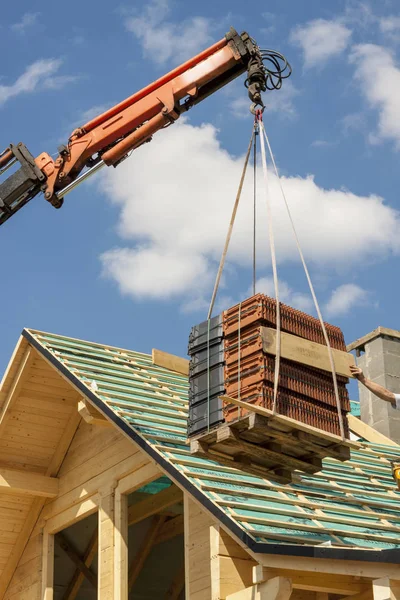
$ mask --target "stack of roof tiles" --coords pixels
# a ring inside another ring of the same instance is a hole
[[[222,394],[270,409],[273,404],[275,357],[263,352],[261,327],[276,327],[276,301],[268,296],[257,294],[224,312],[210,321],[210,331],[207,321],[192,329],[191,340],[195,339],[197,330],[203,332],[201,351],[199,346],[189,343],[189,353],[191,357],[189,405],[189,435],[199,432],[207,427],[214,426],[223,419],[230,421],[239,417],[238,407],[231,405],[223,410],[218,397]],[[276,408],[278,413],[334,434],[340,434],[339,420],[332,377],[330,373],[281,358],[278,394]],[[282,331],[325,345],[321,324],[317,319],[283,304],[280,305]],[[346,347],[343,335],[339,328],[325,323],[331,347],[346,352]],[[346,385],[349,379],[337,376],[339,394],[343,416],[351,409]],[[217,322],[219,327],[218,344],[212,336]],[[345,427],[348,421],[344,418]]]

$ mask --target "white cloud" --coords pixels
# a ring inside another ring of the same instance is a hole
[[[395,16],[391,15],[393,16],[384,17],[380,19],[379,23],[379,27],[380,31],[392,41],[399,41],[400,37],[400,16]]]
[[[331,147],[335,145],[335,142],[331,141],[324,140],[320,139],[315,139],[311,144],[312,147],[321,148],[326,148]]]
[[[278,90],[268,91],[263,95],[263,99],[266,113],[275,113],[279,115],[292,117],[296,115],[296,112],[293,100],[299,93],[298,91],[291,81],[286,80],[283,84],[282,88]],[[230,107],[231,111],[236,118],[249,118],[249,109],[251,102],[248,97],[242,95],[231,102]]]
[[[361,28],[365,30],[376,24],[378,19],[368,2],[365,2],[357,0],[347,0],[344,12],[344,16],[342,18],[343,22],[356,26],[358,32]]]
[[[270,12],[266,11],[262,13],[262,17],[266,22],[266,26],[262,27],[260,31],[264,35],[268,35],[272,34],[276,30],[277,16]]]
[[[326,315],[330,318],[333,317],[344,316],[357,307],[361,306],[365,306],[369,304],[371,295],[368,291],[355,284],[350,283],[341,285],[333,291],[330,299],[326,305],[325,310]]]
[[[400,70],[390,52],[386,49],[380,46],[372,44],[362,44],[354,47],[350,59],[351,63],[355,65],[355,78],[359,85],[362,93],[370,106],[378,111],[378,130],[373,137],[374,141],[392,140],[400,149]]]
[[[130,16],[126,18],[125,25],[128,31],[132,32],[142,45],[144,55],[158,64],[162,65],[171,60],[178,63],[188,59],[211,43],[211,20],[198,16],[192,17],[180,22],[174,22],[166,20],[170,11],[168,0],[151,0],[143,9],[139,15]]]
[[[23,74],[19,76],[13,84],[9,85],[0,85],[0,106],[11,98],[26,93],[31,93],[40,88],[51,89],[60,89],[65,85],[76,79],[76,77],[68,76],[60,76],[56,75],[63,62],[59,59],[43,59],[35,62],[26,68]]]
[[[15,32],[19,34],[24,34],[28,29],[36,24],[40,13],[34,13],[26,12],[22,17],[20,21],[11,25],[10,29]]]
[[[243,164],[243,157],[232,156],[220,145],[215,128],[210,123],[197,128],[183,119],[155,136],[153,141],[134,152],[132,158],[124,162],[116,169],[106,169],[98,179],[100,188],[120,210],[118,232],[125,241],[122,246],[105,253],[101,258],[106,275],[116,281],[123,292],[134,297],[175,298],[187,303],[202,297],[208,298],[223,246]],[[305,177],[282,177],[283,183],[307,260],[315,267],[347,269],[371,259],[377,260],[400,251],[400,215],[375,195],[363,197],[342,189],[323,189],[316,184],[312,176]],[[229,267],[250,266],[252,254],[252,186],[250,178],[245,184],[228,256]],[[297,251],[275,177],[271,173],[270,183],[274,217],[277,254],[280,264],[297,262]],[[268,229],[261,171],[259,168],[258,229],[258,263],[260,270],[269,264]],[[364,224],[360,228],[361,215]]]
[[[339,122],[344,134],[347,135],[353,131],[365,132],[366,118],[363,113],[359,112],[360,113],[351,113],[343,117]]]
[[[290,37],[290,41],[302,49],[304,57],[304,66],[308,68],[325,65],[328,60],[342,53],[348,46],[352,32],[351,30],[338,20],[315,19],[303,25],[299,25],[292,30]]]
[[[211,281],[206,258],[199,253],[182,254],[171,245],[167,250],[163,244],[159,247],[153,245],[149,246],[140,246],[133,249],[129,248],[116,248],[105,253],[102,257],[105,274],[113,277],[117,282],[122,293],[138,298],[148,297],[166,299],[183,293],[190,289],[200,293],[204,286],[209,286]]]

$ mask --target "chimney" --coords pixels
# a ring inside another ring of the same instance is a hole
[[[395,393],[400,393],[400,331],[379,327],[346,347],[348,351],[356,350],[356,362],[363,370],[366,377]],[[358,383],[361,414],[361,420],[396,442],[400,444],[400,410],[394,409],[389,403],[379,399],[362,385]]]

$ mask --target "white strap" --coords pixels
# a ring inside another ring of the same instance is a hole
[[[220,281],[224,267],[235,220],[243,186],[252,145],[255,134],[255,128],[253,124],[251,139],[247,151],[238,190],[232,212],[230,223],[229,225],[225,243],[221,258],[211,299],[207,319],[211,318]]]
[[[267,143],[270,156],[285,204],[294,235],[297,247],[306,276],[310,290],[314,303],[321,325],[328,352],[333,378],[333,382],[339,421],[341,439],[345,439],[343,419],[338,389],[337,378],[332,350],[327,333],[325,325],[309,272],[300,244],[294,223],[282,184],[271,147],[264,126],[263,122],[261,122],[261,130],[264,134]],[[261,135],[261,139],[263,142],[263,136]],[[279,336],[280,337],[277,333],[277,341]],[[260,147],[263,148],[263,143]]]
[[[275,247],[272,212],[271,205],[268,182],[268,173],[264,140],[264,136],[260,135],[262,163],[264,179],[268,222],[270,247],[273,275],[274,286],[276,302],[276,349],[275,366],[274,381],[273,402],[272,413],[276,414],[276,408],[278,389],[280,366],[281,342],[281,323],[280,314],[279,291],[279,286],[277,270],[277,265]],[[265,132],[263,122],[260,120],[260,128],[262,132]]]

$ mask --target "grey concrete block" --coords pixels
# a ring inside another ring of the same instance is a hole
[[[380,376],[384,376],[386,371],[385,370],[385,364],[384,355],[382,354],[376,357],[368,359],[363,370],[366,377],[373,380]]]
[[[393,338],[391,339],[382,339],[382,348],[383,352],[390,352],[396,354],[400,356],[400,339]]]
[[[385,353],[382,357],[383,360],[376,361],[377,364],[381,365],[381,362],[383,362],[384,373],[388,375],[392,375],[400,377],[400,356],[395,355],[392,353]]]
[[[367,378],[395,393],[400,393],[400,339],[380,336],[365,344],[365,353],[357,359],[357,363],[363,370]],[[390,403],[381,400],[366,389],[363,385],[359,384],[359,394],[361,414],[361,419],[381,433],[400,443],[400,411],[393,408]]]
[[[380,355],[383,351],[383,344],[384,340],[380,337],[376,337],[378,338],[375,338],[370,342],[366,344],[365,349],[365,354],[367,358],[371,356]]]

